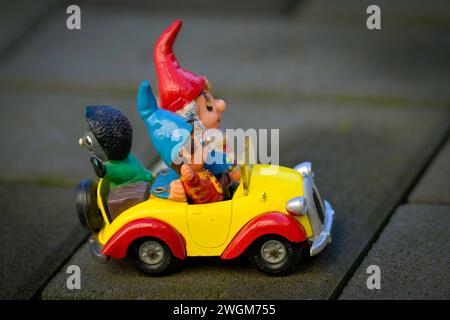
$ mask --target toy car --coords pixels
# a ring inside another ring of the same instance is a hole
[[[295,169],[265,165],[241,165],[242,175],[241,182],[231,200],[197,205],[163,199],[151,195],[143,201],[127,209],[113,218],[108,211],[107,201],[109,188],[107,179],[100,180],[98,186],[93,180],[84,180],[78,185],[77,202],[78,214],[82,225],[93,233],[89,241],[90,251],[101,261],[106,262],[109,258],[120,259],[128,256],[132,258],[138,269],[149,275],[159,276],[173,272],[178,263],[187,257],[210,256],[219,256],[223,259],[231,259],[246,254],[252,264],[269,275],[283,275],[293,271],[300,259],[301,251],[308,250],[311,256],[318,255],[330,242],[334,211],[328,201],[323,201],[314,182],[314,176],[309,162],[298,164]],[[168,170],[161,170],[158,175],[165,175]],[[267,174],[267,170],[275,170],[276,174]]]

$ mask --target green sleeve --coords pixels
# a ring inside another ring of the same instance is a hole
[[[104,164],[106,168],[106,178],[107,176],[110,180],[110,181],[115,183],[116,184],[120,184],[124,183],[133,178],[136,174],[136,170],[133,165],[129,165],[125,163],[114,163],[108,162]]]

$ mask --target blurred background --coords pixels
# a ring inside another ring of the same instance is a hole
[[[26,1],[1,1],[0,5],[0,204],[0,239],[5,245],[0,248],[0,298],[224,298],[424,298],[450,298],[448,262],[448,253],[438,253],[449,244],[449,151],[448,138],[450,97],[450,1],[285,0],[213,1],[200,0],[62,1],[58,0]],[[157,85],[153,63],[153,46],[159,34],[178,17],[185,23],[173,48],[183,68],[208,77],[214,94],[227,102],[224,128],[280,128],[280,160],[282,165],[291,166],[306,160],[313,161],[320,190],[336,206],[337,220],[333,245],[324,255],[306,263],[293,277],[297,281],[267,279],[245,266],[212,262],[194,263],[185,271],[168,279],[143,279],[131,269],[114,262],[102,268],[91,261],[85,245],[87,234],[79,227],[74,207],[74,188],[80,179],[94,176],[87,153],[77,145],[78,138],[86,131],[84,107],[88,105],[111,105],[124,111],[131,120],[134,130],[134,152],[150,169],[157,160],[145,128],[136,111],[136,91],[141,81],[148,78],[156,92]],[[377,260],[396,286],[374,294],[363,287],[364,265]],[[422,230],[411,229],[409,235],[418,233],[427,237],[415,243],[441,243],[434,250],[423,246],[423,254],[405,252],[406,244],[394,237],[405,221],[411,228],[421,225]],[[72,292],[64,287],[66,263],[81,265],[87,277],[83,290]],[[429,276],[417,281],[417,271],[398,277],[398,263],[386,258],[403,251],[402,260],[407,267],[412,261],[426,269],[430,260],[435,261]],[[66,9],[71,3],[81,7],[81,30],[68,30]],[[381,30],[368,30],[366,9],[373,3],[381,8]],[[195,281],[200,275],[205,277],[205,284]],[[431,222],[422,224],[425,213]],[[398,221],[392,220],[399,207]],[[437,232],[435,220],[442,221]]]

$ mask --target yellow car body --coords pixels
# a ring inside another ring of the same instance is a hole
[[[109,190],[107,182],[100,180],[98,186],[91,181],[85,180],[80,183],[79,196],[81,205],[77,207],[82,226],[98,224],[97,228],[87,228],[94,233],[89,241],[89,247],[94,256],[104,263],[110,258],[121,258],[131,255],[140,270],[151,275],[163,275],[174,266],[176,262],[187,257],[212,256],[219,256],[223,259],[232,259],[244,253],[248,255],[251,262],[263,271],[270,274],[287,274],[299,259],[301,250],[308,249],[311,256],[318,254],[330,243],[334,212],[330,204],[321,198],[314,181],[314,176],[310,163],[304,162],[293,169],[285,167],[269,165],[243,165],[241,182],[230,200],[204,204],[192,204],[160,198],[150,195],[148,199],[128,208],[113,219],[109,215],[107,204]]]
[[[122,228],[129,223],[144,218],[151,218],[163,221],[174,227],[186,241],[186,255],[191,257],[200,256],[220,256],[238,233],[245,226],[254,218],[269,212],[277,212],[290,215],[286,208],[287,202],[291,199],[304,195],[303,180],[309,177],[294,169],[279,166],[263,165],[254,165],[251,170],[248,183],[248,191],[244,191],[244,183],[240,184],[232,199],[224,201],[205,204],[189,204],[185,202],[177,202],[152,196],[148,200],[130,208],[119,215],[115,220],[110,223],[105,210],[101,192],[100,194],[102,180],[98,188],[98,204],[105,222],[98,234],[97,240],[100,245],[104,245]],[[315,235],[309,215],[299,215],[294,218],[299,221],[306,233],[307,239],[314,239]]]

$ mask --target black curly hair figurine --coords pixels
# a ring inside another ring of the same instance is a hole
[[[86,109],[86,119],[90,130],[95,136],[98,142],[104,151],[109,160],[122,160],[126,158],[131,151],[133,131],[130,123],[127,117],[120,111],[109,106],[88,106]]]
[[[153,179],[152,175],[131,152],[133,132],[132,127],[128,119],[121,111],[109,106],[86,106],[85,115],[89,130],[83,137],[79,139],[79,144],[88,149],[91,153],[91,162],[98,177],[108,177],[112,188],[128,184],[145,181],[150,183]]]

